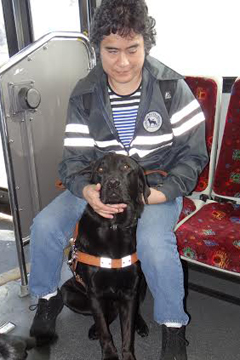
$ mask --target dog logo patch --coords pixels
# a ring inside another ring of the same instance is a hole
[[[149,132],[155,132],[160,129],[160,128],[162,124],[162,116],[158,113],[154,111],[150,112],[145,116],[143,123],[144,128]]]
[[[172,92],[168,91],[166,92],[165,93],[165,97],[164,95],[165,100],[170,100],[172,98],[171,93]]]

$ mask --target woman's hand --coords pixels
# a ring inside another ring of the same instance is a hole
[[[101,216],[105,218],[112,219],[114,214],[123,212],[124,210],[127,206],[126,204],[105,204],[101,202],[100,198],[100,194],[101,184],[99,183],[95,185],[88,185],[83,188],[83,195],[85,199],[88,203],[93,209],[93,210]]]

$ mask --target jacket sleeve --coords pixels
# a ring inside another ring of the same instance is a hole
[[[174,199],[179,196],[187,195],[193,190],[196,185],[199,175],[208,162],[208,155],[206,147],[205,132],[205,118],[201,108],[198,102],[192,93],[185,80],[181,79],[178,82],[169,113],[172,130],[174,137],[172,150],[173,152],[173,158],[171,155],[171,162],[167,163],[165,168],[169,175],[163,180],[163,183],[160,189],[165,195],[169,201]]]
[[[91,165],[95,158],[94,141],[89,132],[88,121],[88,115],[84,110],[82,99],[82,97],[79,96],[75,97],[71,97],[69,102],[67,116],[67,121],[65,131],[64,144],[63,159],[59,166],[59,172],[60,178],[64,186],[73,193],[76,197],[83,197],[82,192],[83,188],[90,183],[91,177]]]

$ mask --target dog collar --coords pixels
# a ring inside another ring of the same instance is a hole
[[[76,250],[73,256],[76,261],[89,265],[95,266],[103,268],[110,268],[108,269],[115,268],[113,269],[119,268],[123,268],[131,265],[137,262],[138,260],[137,253],[135,252],[134,254],[126,256],[120,259],[113,259],[106,257],[98,257],[84,253],[78,250]]]

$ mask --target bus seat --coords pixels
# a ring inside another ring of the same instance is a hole
[[[217,168],[215,173],[215,177],[213,185],[213,195],[215,196],[219,195],[224,196],[240,198],[240,77],[235,82],[235,83],[232,89],[230,103],[228,110],[226,121],[224,136],[222,141],[220,154]]]
[[[210,197],[209,196],[211,191],[212,185],[211,179],[216,157],[216,145],[218,136],[219,122],[219,113],[222,89],[222,79],[214,77],[187,76],[185,79],[191,90],[199,102],[205,115],[206,123],[206,144],[210,160],[208,164],[201,173],[197,184],[193,192],[193,196],[184,198],[183,207],[179,220],[180,221],[187,217],[202,205],[205,203],[199,199]]]
[[[182,259],[225,272],[236,275],[240,275],[240,179],[240,78],[238,78],[233,85],[226,118],[225,126],[219,149],[218,159],[214,178],[213,189],[211,193],[211,199],[208,199],[205,204],[184,222],[176,228],[176,233],[180,255]]]

